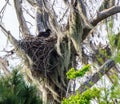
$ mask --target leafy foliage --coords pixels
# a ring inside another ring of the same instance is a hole
[[[91,100],[93,100],[98,104],[119,104],[120,102],[120,94],[119,90],[120,88],[119,84],[119,80],[118,76],[114,75],[110,77],[112,77],[113,80],[114,78],[114,82],[108,89],[107,87],[99,88],[95,88],[89,89],[84,92],[81,95],[78,91],[76,94],[77,95],[72,95],[68,98],[64,98],[62,102],[62,104],[90,104]],[[71,68],[67,73],[67,78],[70,79],[70,80],[75,78],[84,76],[85,73],[90,69],[90,65],[88,65],[84,66],[81,70],[74,71],[76,70],[74,68]],[[118,60],[119,62],[120,58],[119,59],[120,55],[120,54],[117,53],[116,57]],[[107,82],[106,84],[108,84]]]
[[[86,65],[80,70],[76,70],[73,68],[70,69],[66,74],[68,79],[74,79],[75,78],[84,76],[84,75],[88,70],[89,72],[90,67],[89,63],[88,65]]]
[[[120,93],[119,88],[120,90],[119,81],[118,77],[114,76],[112,77],[116,80],[115,81],[111,87],[109,88],[105,87],[99,88],[95,88],[89,89],[84,92],[83,92],[81,95],[78,91],[76,95],[72,95],[68,98],[64,98],[62,102],[62,104],[90,104],[91,100],[93,100],[98,104],[119,104],[120,102]]]
[[[64,99],[62,102],[62,104],[90,104],[90,100],[94,98],[99,97],[100,93],[100,90],[96,88],[92,88],[94,89],[89,89],[83,93],[81,94],[78,93],[75,95],[70,96],[68,99]]]
[[[39,95],[38,95],[36,87],[32,85],[28,85],[25,81],[22,74],[17,71],[19,70],[14,70],[10,76],[8,77],[1,77],[0,82],[0,104],[42,104],[42,102]]]

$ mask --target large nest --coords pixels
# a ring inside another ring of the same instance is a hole
[[[53,65],[50,57],[52,53],[53,56],[57,55],[56,51],[55,50],[55,46],[57,39],[57,37],[55,36],[51,36],[53,37],[44,38],[46,37],[28,37],[20,41],[19,44],[20,46],[31,59],[33,63],[31,67],[31,69],[42,71],[44,71],[48,72],[53,69],[55,65],[54,64]]]

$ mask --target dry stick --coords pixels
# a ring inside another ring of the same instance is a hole
[[[109,60],[104,63],[106,64],[104,64],[100,67],[99,71],[94,74],[86,81],[78,88],[78,91],[81,93],[88,89],[89,88],[90,88],[96,83],[97,83],[98,80],[105,74],[113,67],[115,66],[115,64],[114,60],[110,59]]]
[[[7,0],[5,4],[0,11],[0,14],[3,14],[1,17],[0,15],[1,21],[2,19],[4,14],[5,10],[5,7],[6,9],[8,2],[9,4],[9,0]]]

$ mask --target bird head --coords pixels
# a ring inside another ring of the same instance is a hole
[[[51,33],[51,30],[49,29],[46,30],[47,33]]]

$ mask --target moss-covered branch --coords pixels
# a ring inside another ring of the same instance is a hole
[[[30,34],[30,32],[26,23],[25,19],[23,15],[22,6],[20,0],[14,0],[14,4],[16,12],[17,17],[20,25],[20,29],[21,27],[23,37],[29,36]]]
[[[109,60],[104,63],[106,64],[104,64],[100,67],[99,71],[95,73],[86,81],[80,86],[78,90],[80,91],[78,92],[82,92],[81,93],[88,89],[89,88],[91,88],[102,76],[108,72],[111,68],[115,66],[115,62],[111,59],[109,59]]]

